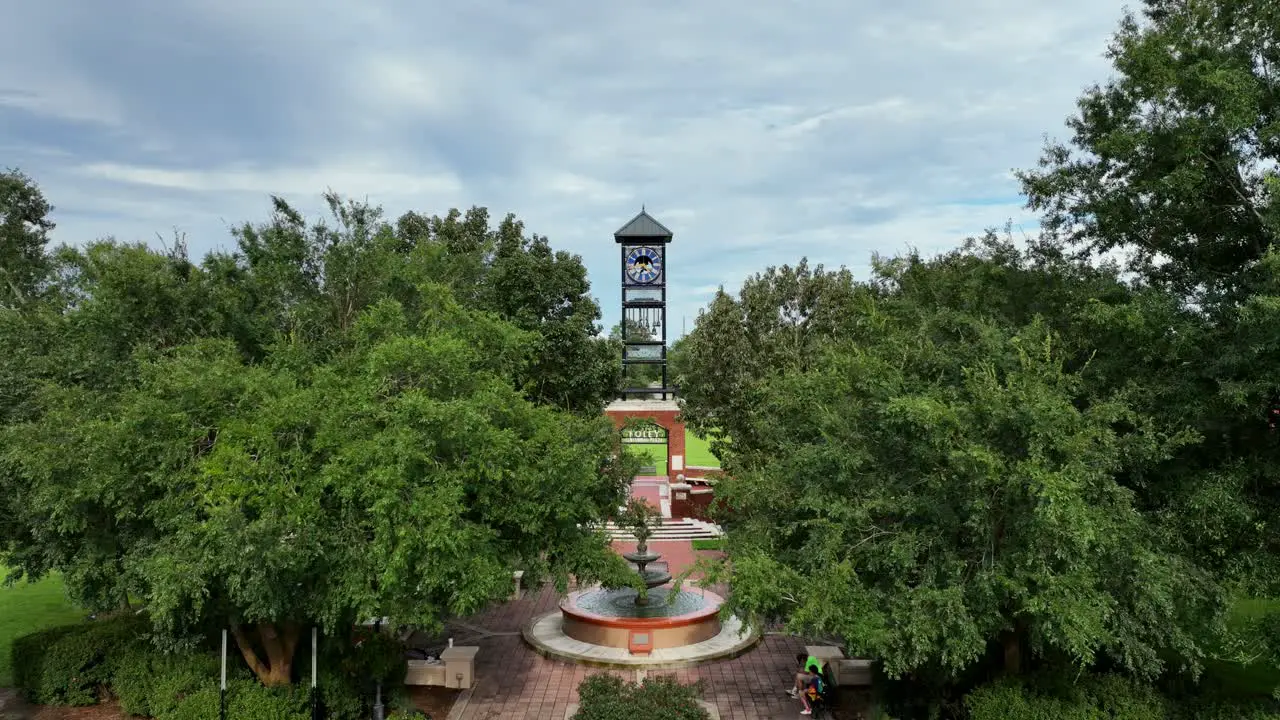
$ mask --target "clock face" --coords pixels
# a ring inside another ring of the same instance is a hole
[[[628,252],[625,258],[625,268],[627,276],[635,283],[644,284],[652,283],[661,276],[662,268],[662,256],[659,250],[649,247],[635,247]]]

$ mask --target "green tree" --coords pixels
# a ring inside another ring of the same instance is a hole
[[[27,425],[58,422],[50,417],[51,403],[70,403],[68,411],[89,417],[112,406],[119,394],[135,382],[137,348],[171,348],[200,337],[218,324],[211,295],[201,273],[177,253],[159,253],[139,245],[96,242],[80,249],[63,248],[48,257],[52,278],[40,298],[14,310],[0,310],[0,344],[11,350],[0,357],[0,434]],[[126,544],[152,536],[152,519],[135,512],[136,477],[128,475],[134,460],[121,455],[113,466],[90,467],[86,458],[67,457],[67,463],[36,478],[23,471],[25,449],[19,440],[9,439],[0,454],[0,547],[10,568],[33,578],[55,570],[65,574],[69,591],[85,606],[108,609],[126,602],[128,586],[121,555]],[[57,430],[69,438],[89,427],[77,422]],[[121,474],[113,493],[103,489],[109,474]]]
[[[1190,437],[1162,434],[1120,398],[1086,399],[1080,373],[1066,371],[1052,333],[1037,321],[1015,331],[982,317],[939,309],[915,315],[886,302],[860,316],[862,330],[829,344],[807,370],[774,377],[762,386],[757,423],[777,430],[765,444],[744,449],[734,437],[738,467],[716,489],[733,512],[727,523],[733,561],[733,604],[754,617],[782,615],[796,628],[842,636],[854,652],[882,659],[889,674],[941,672],[953,676],[982,660],[992,643],[1003,647],[1005,667],[1015,673],[1024,666],[1023,653],[1088,666],[1104,657],[1130,671],[1154,677],[1165,668],[1167,653],[1194,663],[1202,653],[1200,626],[1221,621],[1218,588],[1210,574],[1167,548],[1116,475],[1129,465],[1167,456]]]
[[[425,217],[411,212],[396,222],[396,244],[434,277],[451,286],[463,305],[496,313],[521,329],[537,333],[537,353],[517,377],[528,393],[536,400],[590,415],[599,414],[606,402],[616,397],[621,381],[617,350],[606,338],[600,337],[600,307],[591,294],[582,257],[552,249],[546,237],[526,234],[523,224],[510,214],[492,229],[487,211],[482,208],[473,208],[464,214],[456,210],[443,217]]]
[[[37,293],[48,269],[45,247],[48,241],[48,233],[55,225],[48,217],[53,209],[33,180],[18,170],[10,169],[0,174],[0,308],[24,302]]]
[[[1280,485],[1274,472],[1280,448],[1264,420],[1280,391],[1271,369],[1278,349],[1276,303],[1280,266],[1275,240],[1280,226],[1280,196],[1275,167],[1280,151],[1280,9],[1269,3],[1147,0],[1140,15],[1127,15],[1110,45],[1115,78],[1085,92],[1069,124],[1071,139],[1048,144],[1038,169],[1020,174],[1031,208],[1043,211],[1050,239],[1087,255],[1109,252],[1123,256],[1142,283],[1173,292],[1177,306],[1096,315],[1098,323],[1137,330],[1128,361],[1097,365],[1090,382],[1101,391],[1123,387],[1141,410],[1166,426],[1191,425],[1204,439],[1133,479],[1145,487],[1148,506],[1170,517],[1171,539],[1223,564],[1245,592],[1280,593],[1280,526]]]
[[[669,378],[671,383],[678,387],[683,384],[687,363],[687,353],[686,336],[683,336],[672,342],[667,353]]]
[[[1280,9],[1273,4],[1228,0],[1144,0],[1142,15],[1127,14],[1109,49],[1116,76],[1103,85],[1090,88],[1079,101],[1079,112],[1068,120],[1071,142],[1048,144],[1038,170],[1021,173],[1030,207],[1044,212],[1044,227],[1062,240],[1090,251],[1120,250],[1132,257],[1133,267],[1152,280],[1170,284],[1181,293],[1208,300],[1247,291],[1248,274],[1275,243],[1280,226],[1280,197],[1275,165],[1280,156]]]
[[[240,253],[212,255],[196,266],[183,254],[105,242],[53,254],[53,284],[38,304],[0,314],[0,339],[21,342],[22,353],[0,358],[5,403],[0,441],[0,560],[30,577],[61,570],[74,594],[91,606],[113,606],[131,595],[145,601],[158,627],[174,635],[231,623],[248,665],[268,684],[288,683],[298,631],[316,623],[336,631],[368,616],[391,615],[400,623],[429,627],[505,594],[516,566],[533,576],[600,578],[627,585],[632,577],[602,536],[584,529],[616,509],[630,479],[617,434],[604,418],[537,391],[558,382],[555,368],[541,374],[550,337],[505,318],[482,296],[519,282],[489,276],[485,284],[459,282],[459,269],[494,267],[486,247],[449,249],[434,240],[410,246],[374,209],[329,195],[334,224],[311,224],[278,199],[270,222],[239,228]]]
[[[731,467],[733,461],[727,438],[733,438],[735,448],[752,448],[777,429],[763,428],[755,420],[762,385],[770,378],[810,367],[824,339],[842,332],[860,304],[870,299],[866,288],[858,288],[847,270],[826,271],[821,265],[812,269],[804,259],[797,266],[772,268],[745,280],[737,299],[720,290],[707,308],[700,312],[693,331],[682,339],[679,358],[683,417],[689,429],[709,439],[714,453]]]

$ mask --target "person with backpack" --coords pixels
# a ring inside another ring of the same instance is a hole
[[[811,700],[816,700],[823,693],[823,672],[825,664],[820,658],[799,653],[795,657],[801,669],[796,673],[793,687],[788,691],[788,695],[793,698],[800,698],[804,707],[800,715],[812,715],[812,709]]]

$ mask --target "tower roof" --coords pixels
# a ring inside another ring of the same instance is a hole
[[[672,232],[642,209],[640,213],[614,233],[615,241],[622,242],[627,239],[656,239],[665,242],[669,242],[673,236]]]

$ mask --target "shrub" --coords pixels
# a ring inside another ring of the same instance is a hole
[[[1089,676],[1076,683],[1068,683],[1058,679],[1042,677],[1039,684],[1004,680],[977,688],[966,696],[964,703],[971,720],[1166,720],[1164,700],[1151,686],[1118,676]]]
[[[403,680],[407,669],[404,644],[387,633],[360,633],[351,650],[344,652],[339,667],[340,672],[345,676],[368,683],[380,681],[385,685],[393,685]]]
[[[151,627],[145,618],[124,616],[116,618],[49,629],[16,639],[12,648],[16,684],[28,700],[37,704],[90,705],[97,702],[104,689],[109,688],[127,714],[164,720],[217,717],[219,661],[216,653],[187,651],[164,654],[145,639]],[[405,674],[403,647],[391,637],[376,635],[354,646],[346,645],[323,657],[319,675],[320,698],[329,720],[359,720],[367,716],[372,699],[372,679],[382,679],[385,698],[394,697]],[[291,720],[295,717],[309,717],[310,690],[307,683],[285,690],[265,690],[234,653],[228,665],[228,716],[248,720]],[[309,680],[309,667],[303,674]]]
[[[319,691],[327,720],[362,720],[367,716],[366,705],[372,705],[363,695],[358,681],[354,678],[337,673],[331,670],[322,669],[318,678]]]
[[[610,674],[598,674],[587,678],[579,685],[580,706],[573,720],[635,720],[640,717],[649,720],[707,720],[709,716],[697,702],[702,687],[701,683],[684,686],[671,677],[659,676],[648,678],[641,684],[630,683]]]
[[[170,712],[155,716],[157,720],[206,720],[219,717],[220,701],[220,693],[216,683],[211,683],[185,696]]]
[[[181,701],[204,686],[217,681],[220,673],[219,659],[211,653],[158,654],[155,649],[148,647],[135,647],[115,661],[110,683],[123,711],[136,716],[161,716],[172,713]],[[234,665],[228,669],[233,679],[248,679],[247,671]]]
[[[1280,703],[1273,701],[1248,701],[1197,699],[1171,704],[1170,720],[1280,720]]]
[[[112,684],[123,709],[130,714],[154,717],[158,720],[189,720],[218,717],[218,698],[219,660],[211,653],[164,655],[135,651],[118,665]],[[310,687],[305,684],[279,689],[266,689],[240,663],[231,663],[228,669],[228,717],[240,720],[291,720],[310,719]],[[319,678],[320,694],[328,720],[362,720],[367,714],[359,692],[350,681],[330,671],[322,671]]]
[[[300,687],[276,688],[265,688],[255,680],[238,679],[234,682],[228,681],[227,704],[227,717],[237,720],[309,720],[310,716],[307,692]],[[211,682],[186,696],[170,711],[155,716],[157,720],[208,720],[219,717],[219,691],[216,680]]]
[[[49,648],[66,637],[78,631],[79,626],[61,626],[18,637],[13,642],[11,648],[11,661],[15,685],[29,702],[38,703],[47,702],[43,692],[45,659]]]
[[[100,688],[110,680],[114,659],[138,645],[147,628],[145,620],[131,614],[114,618],[49,629],[16,639],[11,650],[16,685],[28,701],[40,704],[89,706],[97,702]]]

